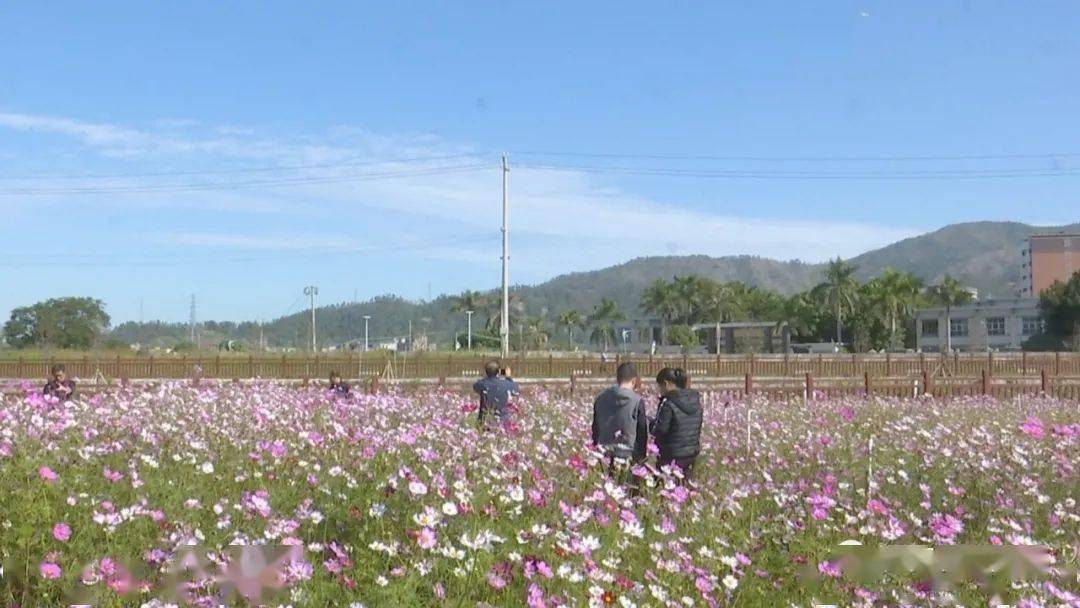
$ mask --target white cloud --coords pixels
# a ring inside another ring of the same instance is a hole
[[[270,250],[281,251],[310,250],[314,249],[331,251],[356,249],[364,246],[364,242],[353,238],[331,235],[306,235],[284,234],[260,235],[248,234],[184,232],[180,233],[158,235],[156,240],[163,243],[221,249],[244,250]]]
[[[169,166],[215,167],[332,164],[341,166],[286,171],[187,176],[123,177],[105,180],[0,182],[0,205],[41,204],[82,202],[89,207],[220,210],[265,218],[301,214],[333,218],[333,230],[358,235],[349,238],[303,234],[277,220],[276,230],[238,234],[180,229],[162,237],[177,245],[245,250],[262,249],[354,248],[371,239],[385,241],[365,219],[370,213],[398,219],[398,241],[498,231],[500,220],[500,177],[494,156],[405,162],[394,159],[473,153],[474,148],[428,135],[385,135],[346,125],[332,128],[324,137],[280,138],[258,134],[245,127],[205,125],[183,119],[159,122],[157,130],[0,111],[0,128],[70,137],[106,156],[134,156],[142,160],[169,159]],[[541,276],[599,267],[644,255],[693,254],[723,255],[746,254],[817,262],[837,255],[848,257],[917,233],[902,226],[847,222],[761,219],[738,211],[750,208],[754,201],[717,200],[713,210],[648,199],[582,172],[513,169],[511,175],[513,266]],[[469,243],[427,252],[466,263],[497,259],[485,246]],[[276,181],[272,186],[213,189],[154,190],[161,185]],[[491,170],[391,177],[384,174],[396,171],[434,171],[476,163],[479,158],[491,163]],[[16,189],[44,190],[85,186],[114,190],[101,193],[57,193],[46,196],[21,196]]]

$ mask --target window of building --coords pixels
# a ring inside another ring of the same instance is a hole
[[[953,337],[964,337],[968,336],[968,319],[952,319],[950,327],[950,335]]]
[[[986,323],[987,335],[992,336],[1002,336],[1006,335],[1005,322],[1005,317],[991,317],[986,319]]]
[[[1024,317],[1022,320],[1022,335],[1028,336],[1036,334],[1040,332],[1042,328],[1040,317]]]
[[[926,320],[922,321],[922,336],[927,337],[938,337],[939,333],[939,321],[935,319],[933,320]]]

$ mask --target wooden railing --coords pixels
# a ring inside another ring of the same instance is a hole
[[[605,360],[595,356],[512,356],[504,362],[518,378],[612,378],[619,362],[634,361],[642,377],[654,376],[663,366],[682,367],[693,377],[742,378],[748,374],[758,378],[799,378],[809,374],[821,378],[904,377],[919,378],[979,377],[984,370],[992,376],[1039,376],[1043,371],[1052,376],[1080,376],[1080,353],[989,353],[985,354],[797,355],[723,355],[712,357],[660,357],[612,355]],[[281,379],[326,378],[333,370],[348,378],[452,379],[476,377],[487,358],[469,355],[414,354],[407,357],[389,357],[381,353],[330,354],[307,357],[259,354],[246,355],[137,357],[131,356],[104,356],[25,358],[0,358],[0,378],[45,378],[51,365],[62,362],[70,376],[87,379],[101,376],[112,379],[175,378],[276,378]]]

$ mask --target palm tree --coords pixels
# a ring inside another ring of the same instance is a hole
[[[696,275],[680,277],[674,277],[671,286],[675,298],[678,315],[676,320],[681,324],[691,325],[701,320],[702,311],[716,285],[713,281]]]
[[[804,292],[792,296],[784,304],[782,316],[778,324],[786,323],[792,333],[799,336],[807,336],[813,333],[817,320],[819,309],[814,303],[809,293]]]
[[[525,303],[517,293],[510,293],[508,306],[509,310],[509,326],[512,327],[520,321],[525,315]],[[501,306],[488,315],[487,330],[492,333],[499,334],[501,327],[501,319],[502,315]]]
[[[928,294],[934,302],[944,307],[946,312],[945,326],[946,324],[946,352],[951,352],[952,348],[951,341],[951,309],[955,306],[970,302],[973,298],[972,294],[956,279],[946,274],[939,283],[928,288]]]
[[[907,317],[911,315],[915,307],[919,295],[922,289],[922,281],[912,273],[886,268],[882,275],[873,281],[874,285],[871,291],[874,302],[883,309],[889,325],[889,343],[894,349],[897,345],[897,322],[900,317]]]
[[[854,275],[858,267],[839,258],[829,262],[825,275],[825,281],[813,289],[821,298],[827,307],[835,313],[836,319],[836,338],[838,344],[842,343],[843,314],[845,309],[852,312],[857,296],[859,285]]]
[[[659,318],[661,325],[661,343],[667,342],[667,326],[675,321],[679,314],[679,303],[673,286],[663,279],[658,279],[650,287],[646,288],[642,295],[641,308],[646,312]]]
[[[573,333],[575,328],[583,328],[585,324],[585,318],[580,312],[574,309],[569,309],[562,312],[556,319],[556,324],[567,331],[569,348],[573,351],[574,345]]]
[[[460,295],[453,298],[452,301],[451,312],[464,313],[468,311],[472,311],[490,319],[492,300],[489,296],[480,292],[471,290],[466,290]],[[485,323],[490,326],[490,320]]]
[[[735,282],[730,283],[714,284],[706,296],[705,302],[702,308],[702,320],[718,323],[732,322],[744,314],[743,284]]]
[[[524,342],[526,351],[531,347],[537,350],[543,350],[548,344],[550,337],[550,331],[546,320],[542,317],[534,317],[525,319],[524,324]]]
[[[589,316],[588,321],[594,328],[590,337],[593,341],[602,345],[602,352],[606,353],[610,344],[615,338],[614,322],[623,320],[627,317],[620,311],[616,302],[608,298],[603,298],[600,304],[596,306]]]

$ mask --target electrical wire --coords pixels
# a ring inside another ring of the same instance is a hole
[[[1050,171],[1043,169],[971,170],[904,172],[839,172],[783,171],[709,170],[679,169],[652,167],[517,163],[516,168],[523,169],[593,173],[603,173],[645,176],[736,179],[785,180],[817,180],[821,179],[868,180],[908,179],[912,180],[957,179],[979,179],[1065,176],[1080,175],[1080,169]]]
[[[332,163],[272,166],[194,171],[163,171],[159,172],[63,175],[42,175],[20,176],[0,175],[0,180],[75,180],[180,176],[189,176],[289,171],[319,169],[326,169],[417,162],[425,162],[465,158],[478,158],[477,154],[455,154],[451,155],[396,158],[365,161],[347,161]]]
[[[77,259],[70,261],[61,260],[9,259],[18,255],[11,256],[0,254],[0,266],[37,266],[96,267],[117,264],[126,268],[136,266],[150,267],[212,263],[216,265],[226,263],[245,263],[302,259],[315,257],[320,258],[331,256],[372,254],[412,250],[420,250],[469,243],[474,243],[496,238],[497,234],[491,233],[456,238],[452,240],[421,243],[414,242],[380,246],[343,249],[339,248],[312,250],[317,248],[307,248],[305,253],[297,254],[291,252],[270,256],[223,257],[219,256],[178,258],[174,259],[164,258],[156,260],[139,259],[131,253],[117,254],[117,258],[113,260],[104,259],[92,260]],[[77,258],[87,257],[83,254],[65,254]],[[112,254],[91,254],[103,256]]]
[[[405,171],[388,172],[319,178],[315,177],[293,178],[274,180],[253,180],[238,182],[228,182],[121,186],[111,187],[107,186],[59,188],[19,188],[0,190],[0,196],[29,196],[83,194],[111,194],[221,190],[268,187],[342,183],[408,177],[430,176],[474,171],[495,168],[493,164],[474,164],[468,165]]]
[[[993,160],[1029,160],[1080,157],[1080,152],[1017,154],[987,155],[899,156],[751,156],[727,155],[659,154],[646,154],[599,152],[552,151],[534,150],[515,150],[510,154],[530,156],[554,156],[596,158],[638,159],[659,160],[696,160],[752,162],[903,162]]]

